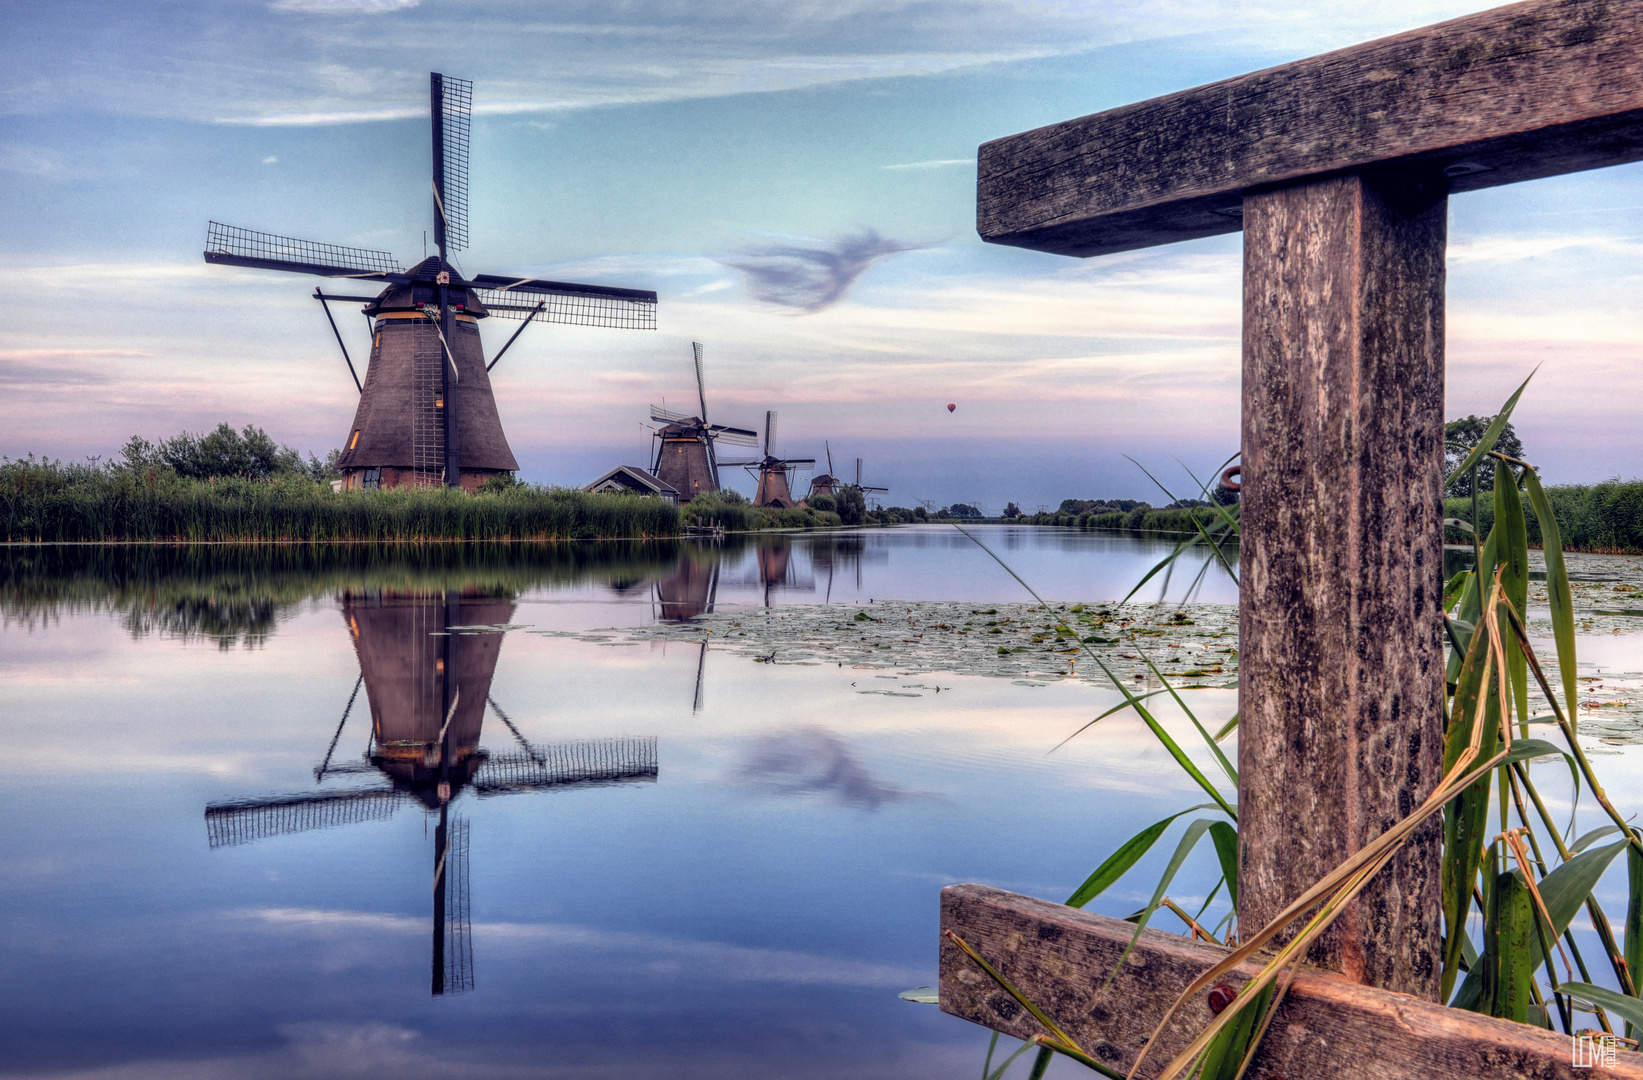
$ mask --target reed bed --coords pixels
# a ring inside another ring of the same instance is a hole
[[[336,492],[305,477],[287,474],[260,481],[236,478],[186,479],[164,470],[64,465],[27,459],[0,461],[0,537],[9,542],[237,542],[314,541],[336,542],[533,541],[671,537],[681,533],[680,509],[658,499],[526,486],[475,495],[439,488]]]
[[[1567,485],[1546,487],[1546,494],[1565,550],[1606,554],[1643,554],[1643,481],[1589,485]],[[1474,522],[1471,498],[1445,499],[1445,518],[1475,525],[1480,536],[1486,536],[1494,526],[1493,500],[1486,491],[1479,497],[1478,521]],[[1526,514],[1529,545],[1544,547],[1541,525],[1532,508]],[[1452,525],[1445,529],[1448,542],[1471,544],[1471,533]]]

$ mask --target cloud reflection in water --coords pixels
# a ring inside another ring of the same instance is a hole
[[[829,794],[841,804],[871,809],[921,795],[875,777],[853,756],[839,737],[823,728],[813,728],[764,736],[754,742],[747,757],[737,771],[738,777],[768,791],[784,794]]]

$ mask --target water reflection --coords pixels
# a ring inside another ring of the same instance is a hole
[[[516,608],[515,595],[471,586],[434,592],[371,589],[342,592],[340,604],[361,672],[324,756],[314,771],[316,787],[332,781],[343,786],[306,793],[244,799],[208,805],[205,816],[209,846],[215,849],[272,837],[390,817],[413,803],[435,819],[432,854],[431,993],[436,996],[474,989],[469,888],[469,821],[452,809],[470,790],[477,799],[566,787],[656,782],[658,771],[656,738],[610,738],[532,745],[490,695],[502,642]],[[357,763],[332,764],[337,749],[363,686],[371,719],[366,751]],[[487,707],[502,723],[518,746],[507,752],[488,751],[480,746]]]
[[[756,741],[738,771],[741,777],[768,790],[785,794],[825,794],[841,804],[875,810],[884,804],[900,801],[914,794],[894,784],[875,777],[852,753],[836,734],[820,726],[807,729],[768,735]]]
[[[44,625],[79,612],[110,612],[132,636],[213,642],[223,649],[263,646],[306,603],[324,603],[341,594],[429,593],[455,589],[529,598],[579,593],[578,602],[613,604],[632,609],[621,621],[688,620],[723,606],[858,602],[877,599],[1026,600],[1028,595],[972,539],[946,526],[910,526],[816,533],[732,535],[713,543],[682,540],[572,542],[549,544],[49,546],[10,549],[0,563],[0,617],[5,624]],[[1048,600],[1118,600],[1173,544],[1167,539],[1041,527],[982,526],[970,529]],[[1201,602],[1236,603],[1236,586],[1219,562],[1198,550],[1152,581],[1141,601],[1191,597]]]

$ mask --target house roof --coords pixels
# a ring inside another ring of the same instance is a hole
[[[623,486],[665,496],[678,496],[678,490],[646,470],[635,466],[623,465],[611,470],[585,485],[582,490],[591,491],[612,480]]]

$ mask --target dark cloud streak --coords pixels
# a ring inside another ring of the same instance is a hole
[[[900,253],[934,246],[885,238],[872,228],[807,245],[787,243],[770,244],[717,260],[743,274],[749,294],[760,301],[813,313],[819,312],[839,301],[859,278],[876,263]]]

